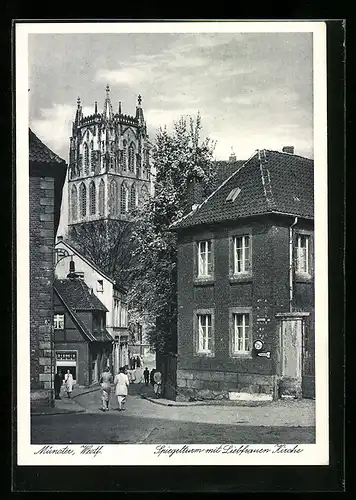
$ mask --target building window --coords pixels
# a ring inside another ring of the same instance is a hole
[[[250,235],[243,235],[239,236],[233,236],[233,274],[248,273],[251,269],[251,262],[250,239]]]
[[[99,186],[99,214],[100,216],[104,216],[105,210],[105,184],[103,179],[101,179]]]
[[[59,330],[63,330],[64,328],[64,314],[55,314],[54,317],[54,329]]]
[[[129,147],[128,156],[128,165],[129,171],[134,172],[134,164],[135,152],[133,143],[131,143]]]
[[[126,170],[127,168],[127,144],[126,140],[123,140],[122,158],[122,166],[123,170]]]
[[[84,168],[85,174],[88,174],[89,172],[89,151],[87,143],[84,143],[83,150],[84,164]]]
[[[212,277],[213,268],[212,261],[212,240],[206,240],[204,241],[200,241],[197,243],[198,261],[198,278],[203,278]]]
[[[103,292],[103,280],[97,280],[97,292]]]
[[[95,173],[95,161],[94,148],[93,141],[91,141],[90,146],[90,156],[91,172],[94,173]]]
[[[90,206],[90,214],[93,215],[96,213],[96,190],[95,183],[93,182],[91,182],[89,190]]]
[[[141,202],[143,202],[143,203],[147,201],[149,195],[147,186],[144,184],[141,189]]]
[[[302,274],[310,274],[310,267],[309,263],[310,255],[310,235],[298,234],[296,244],[296,272]]]
[[[125,302],[121,302],[120,315],[120,324],[119,326],[123,327],[127,327],[128,323],[127,305]]]
[[[110,188],[110,211],[111,215],[117,215],[118,213],[118,185],[116,180],[115,179],[111,181]]]
[[[71,206],[70,204],[71,210],[71,219],[72,221],[76,221],[77,219],[77,201],[78,203],[77,194],[77,189],[75,185],[73,185],[71,189]]]
[[[86,187],[84,183],[83,182],[80,186],[80,209],[81,217],[85,217],[86,216],[87,206],[87,200]]]
[[[214,316],[212,310],[198,310],[195,314],[195,335],[196,353],[201,355],[205,355],[212,356],[214,352],[214,340],[213,336],[214,322]]]
[[[124,182],[121,186],[121,193],[120,206],[120,210],[121,214],[125,214],[128,210],[128,192],[127,187],[125,183]]]
[[[130,192],[130,209],[133,210],[135,209],[137,205],[136,194],[136,187],[134,183],[131,187]]]
[[[230,332],[231,352],[230,350],[232,356],[241,356],[250,355],[252,347],[251,328],[251,314],[250,310],[243,310],[236,308],[230,311]]]

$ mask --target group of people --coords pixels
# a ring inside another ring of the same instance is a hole
[[[160,397],[162,392],[161,387],[162,389],[162,376],[161,372],[153,368],[150,373],[147,367],[146,367],[143,373],[145,382],[145,385],[148,386],[150,382],[152,386],[157,397]]]
[[[115,376],[114,381],[109,367],[106,367],[100,378],[101,387],[102,391],[102,411],[109,411],[109,404],[111,393],[111,384],[114,383],[115,389],[115,394],[117,398],[118,406],[118,411],[125,411],[124,405],[126,401],[126,397],[128,394],[128,389],[130,382],[127,374],[127,370],[123,367],[119,369],[119,373]]]
[[[130,381],[127,368],[123,367],[119,369],[119,373],[113,378],[112,374],[109,367],[106,367],[100,377],[102,406],[102,411],[108,411],[112,387],[114,383],[115,390],[115,394],[117,398],[118,408],[119,411],[125,411],[124,407],[128,393]],[[61,389],[64,381],[64,387],[68,397],[70,399],[74,383],[73,376],[68,368],[67,373],[59,372],[56,373],[54,379],[55,399],[61,399],[60,394]],[[150,371],[147,366],[143,372],[145,384],[147,386],[151,384],[157,397],[160,397],[162,393],[162,375],[160,371],[154,368]]]
[[[69,369],[68,369],[66,374],[57,372],[55,375],[54,380],[55,399],[61,399],[60,394],[63,382],[64,380],[64,385],[67,396],[69,398],[71,397],[71,393],[73,389],[74,382],[73,377]]]

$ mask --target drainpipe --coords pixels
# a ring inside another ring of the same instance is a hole
[[[298,217],[295,217],[295,219],[291,226],[289,228],[289,312],[292,312],[293,296],[293,227],[296,225],[298,221]]]

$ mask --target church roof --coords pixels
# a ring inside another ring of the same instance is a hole
[[[289,153],[267,150],[258,151],[229,177],[205,200],[198,207],[176,222],[171,225],[171,229],[176,229],[204,224],[233,220],[240,217],[246,217],[274,213],[297,216],[310,219],[314,219],[314,164],[313,160]]]
[[[45,145],[34,133],[30,128],[29,130],[29,161],[34,163],[61,164],[66,164],[65,160],[60,157]]]

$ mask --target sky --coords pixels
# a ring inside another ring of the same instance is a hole
[[[296,154],[313,158],[313,80],[312,33],[146,33],[89,34],[29,34],[29,113],[30,127],[49,147],[63,158],[68,161],[69,139],[75,113],[77,97],[81,98],[85,114],[92,114],[96,100],[99,112],[103,108],[106,84],[109,84],[113,107],[117,112],[119,100],[122,102],[122,112],[134,115],[138,94],[142,95],[142,104],[150,138],[153,143],[158,129],[166,125],[168,129],[183,115],[195,116],[200,111],[203,128],[203,138],[208,137],[216,141],[215,159],[227,161],[232,149],[238,160],[246,160],[258,149],[266,148],[280,150],[287,145],[294,146]]]

